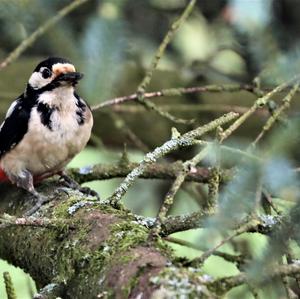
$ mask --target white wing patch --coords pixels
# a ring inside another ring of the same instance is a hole
[[[7,109],[6,118],[7,118],[11,115],[19,101],[19,99],[16,99],[10,106],[8,110]]]
[[[17,99],[12,103],[7,111],[5,118],[5,119],[9,117],[13,112],[17,104],[18,104],[19,98]],[[5,120],[1,123],[0,130],[1,130],[5,122]]]

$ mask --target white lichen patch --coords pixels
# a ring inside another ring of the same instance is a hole
[[[68,210],[67,209],[69,215],[73,215],[73,214],[78,211],[77,210],[88,205],[90,205],[94,204],[94,202],[86,201],[80,201],[76,203],[69,207]]]
[[[134,223],[144,226],[144,227],[149,228],[153,227],[153,226],[155,222],[155,218],[149,217],[144,217],[139,215],[135,215],[135,217],[136,221],[131,221]]]
[[[278,219],[276,217],[269,215],[261,215],[259,216],[261,223],[261,225],[268,228],[271,228],[278,223]]]
[[[121,239],[124,237],[125,233],[124,231],[119,231],[121,232],[117,232],[115,235],[116,238]]]
[[[179,269],[173,266],[167,268],[157,276],[150,278],[150,282],[156,285],[160,285],[159,289],[153,298],[159,298],[156,296],[162,292],[166,296],[162,298],[178,298],[182,299],[195,298],[208,298],[208,291],[204,283],[211,279],[208,275],[201,275],[200,272],[198,276],[198,270],[194,268],[183,269]]]
[[[79,174],[80,174],[84,175],[89,174],[93,172],[93,167],[91,166],[83,166],[85,167],[81,167],[79,170]]]

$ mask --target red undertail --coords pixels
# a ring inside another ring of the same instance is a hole
[[[9,180],[7,176],[4,171],[0,168],[0,182],[8,182]]]
[[[35,184],[39,183],[45,179],[46,179],[53,176],[53,175],[58,174],[60,173],[58,172],[54,172],[56,173],[48,173],[36,176],[33,177],[34,184]],[[0,168],[0,183],[3,182],[10,182],[10,181],[6,174],[3,170],[3,169]]]

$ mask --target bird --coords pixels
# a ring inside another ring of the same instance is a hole
[[[35,206],[24,214],[30,216],[50,199],[36,191],[34,184],[54,175],[59,174],[71,188],[81,186],[66,175],[64,171],[66,166],[86,145],[90,137],[93,124],[93,116],[89,106],[77,93],[75,89],[78,82],[83,78],[83,74],[76,71],[75,67],[68,59],[57,57],[49,57],[38,64],[31,75],[24,91],[19,97],[12,102],[0,127],[0,182],[9,182],[29,192],[37,199]]]

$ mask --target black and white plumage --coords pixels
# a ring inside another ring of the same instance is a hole
[[[39,180],[61,172],[71,159],[84,148],[90,137],[93,121],[92,114],[88,105],[75,93],[75,86],[82,77],[81,73],[76,72],[75,67],[67,59],[52,57],[41,62],[35,69],[28,82],[25,92],[13,102],[7,112],[6,117],[0,128],[0,166],[2,174],[2,181],[6,177],[13,183],[38,196],[33,185],[34,180]]]

